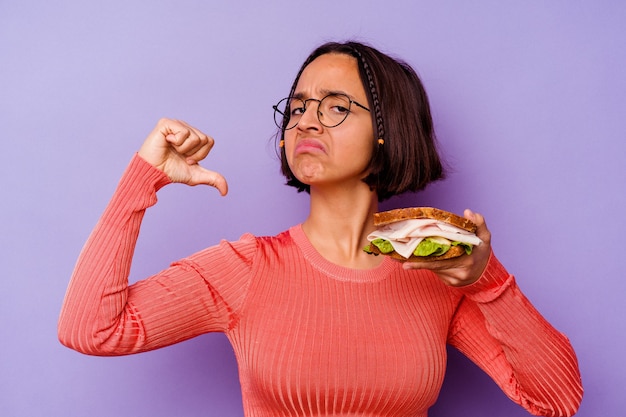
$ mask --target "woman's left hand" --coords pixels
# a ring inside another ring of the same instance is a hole
[[[468,209],[464,210],[464,217],[470,220],[476,224],[477,228],[476,234],[483,242],[479,245],[474,247],[471,255],[464,255],[459,257],[446,260],[422,262],[405,262],[403,265],[404,269],[427,269],[432,271],[440,277],[446,284],[459,287],[471,284],[478,280],[482,274],[488,262],[491,252],[491,234],[487,227],[483,216]]]

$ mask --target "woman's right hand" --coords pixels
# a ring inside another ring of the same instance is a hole
[[[221,174],[206,169],[200,166],[199,162],[207,156],[214,144],[214,140],[197,129],[182,121],[167,119],[161,119],[146,139],[138,152],[139,156],[158,169],[162,170],[172,181],[189,185],[205,184],[215,187],[222,195],[226,195],[228,188],[226,180]]]

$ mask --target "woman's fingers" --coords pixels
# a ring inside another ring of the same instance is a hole
[[[491,234],[488,229],[484,217],[480,213],[476,213],[469,209],[464,210],[464,217],[472,221],[477,227],[476,234],[482,241],[488,245],[490,244]]]
[[[191,174],[190,181],[186,184],[191,185],[207,185],[211,186],[215,188],[219,191],[222,196],[226,195],[228,191],[228,185],[226,179],[222,175],[217,172],[206,169],[196,164],[191,170]]]
[[[198,164],[207,157],[214,145],[214,139],[183,121],[168,119],[161,119],[155,128],[147,137],[139,152],[140,156],[157,168],[163,171],[172,181],[192,185],[206,184],[215,187],[224,196],[228,190],[227,182],[221,174],[205,169]]]
[[[175,131],[169,131],[165,137],[167,141],[177,153],[185,159],[190,158],[196,162],[200,161],[206,157],[214,145],[214,139],[198,130],[182,122],[178,122],[181,126]]]

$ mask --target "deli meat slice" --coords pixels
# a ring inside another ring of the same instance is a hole
[[[388,224],[372,232],[367,238],[370,242],[375,239],[380,238],[390,241],[396,252],[406,258],[410,257],[417,246],[425,237],[442,237],[452,241],[457,241],[473,245],[479,245],[482,241],[474,234],[446,223],[431,219],[410,219]]]

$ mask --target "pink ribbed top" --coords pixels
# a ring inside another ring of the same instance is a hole
[[[483,276],[475,284],[462,288],[450,288],[428,271],[404,271],[398,263],[387,259],[377,268],[369,270],[348,269],[328,262],[313,248],[299,225],[274,237],[244,236],[236,242],[223,242],[180,261],[155,276],[128,286],[128,277],[133,251],[145,209],[156,203],[156,191],[169,182],[165,176],[136,156],[128,167],[113,198],[82,251],[69,286],[59,323],[59,336],[62,343],[83,353],[99,355],[122,355],[160,348],[210,331],[224,332],[232,343],[238,363],[246,417],[307,416],[426,416],[428,408],[436,401],[445,372],[447,343],[455,346],[487,372],[509,397],[534,414],[549,416],[571,416],[577,409],[583,394],[576,359],[568,339],[558,332],[535,310],[497,259],[493,255]]]

